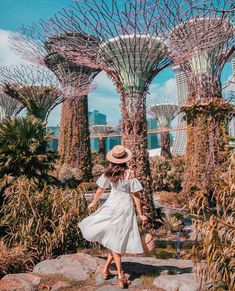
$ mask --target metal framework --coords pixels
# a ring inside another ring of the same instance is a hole
[[[150,169],[149,164],[147,148],[146,97],[149,85],[154,77],[162,70],[171,63],[164,39],[156,33],[155,24],[155,18],[159,11],[157,2],[149,6],[145,1],[129,0],[118,3],[114,0],[110,1],[106,0],[101,0],[95,1],[89,0],[87,1],[75,1],[68,9],[64,9],[52,18],[48,25],[50,35],[59,34],[63,36],[64,41],[66,41],[65,33],[80,34],[82,36],[78,42],[77,38],[72,45],[73,51],[70,58],[78,62],[84,62],[95,68],[99,68],[105,71],[110,78],[112,79],[121,95],[122,104],[121,107],[122,112],[123,144],[131,149],[133,153],[132,167],[136,170],[137,176],[142,182],[145,190],[142,196],[142,202],[146,211],[153,217],[154,207],[152,198]],[[63,53],[65,47],[61,46],[61,52]],[[85,34],[88,38],[83,38]]]
[[[174,119],[179,108],[179,106],[175,104],[163,104],[159,103],[159,100],[155,100],[153,104],[149,109],[154,116],[157,120],[159,124],[160,129],[162,130],[171,128],[171,123],[173,119]],[[160,133],[161,151],[161,156],[163,156],[167,158],[171,158],[172,157],[170,147],[170,135],[169,131],[164,131]],[[161,99],[170,99],[174,100],[176,98],[162,98],[161,96]]]
[[[221,75],[225,64],[232,55],[235,50],[235,41],[234,26],[235,18],[234,1],[214,0],[196,2],[189,0],[184,1],[178,0],[160,0],[159,3],[163,10],[162,18],[157,18],[156,21],[157,30],[168,35],[167,45],[171,50],[173,59],[175,64],[180,66],[187,80],[188,90],[188,97],[185,103],[181,105],[181,109],[186,115],[188,127],[187,136],[186,165],[184,187],[184,193],[186,197],[190,193],[191,186],[196,186],[207,191],[211,192],[216,169],[224,159],[223,155],[226,142],[226,124],[229,114],[233,109],[231,105],[222,98],[222,87]]]
[[[62,42],[66,52],[62,55],[59,48],[61,44],[60,36],[47,37],[45,33],[47,24],[42,20],[30,26],[23,26],[19,28],[17,33],[13,33],[11,37],[12,48],[23,57],[39,64],[46,66],[55,73],[64,88],[63,96],[64,100],[62,107],[59,146],[60,164],[66,163],[72,168],[79,168],[83,173],[83,180],[89,180],[91,177],[91,168],[92,170],[88,119],[88,93],[95,88],[93,81],[95,77],[101,70],[90,68],[81,63],[77,64],[72,60],[68,60],[68,56],[71,52],[69,37],[76,37],[71,35],[67,34],[67,42]],[[72,94],[75,90],[77,94]]]
[[[36,66],[32,65],[19,65],[21,66],[9,67],[4,67],[0,68],[0,81],[3,91],[26,107],[28,114],[31,114],[40,119],[46,120],[48,116],[52,109],[60,103],[61,103],[63,99],[61,89],[58,80],[55,75],[43,67]]]
[[[6,118],[10,117],[15,116],[22,110],[24,106],[19,102],[3,92],[0,92],[0,121]]]

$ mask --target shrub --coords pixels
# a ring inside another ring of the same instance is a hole
[[[160,203],[163,205],[172,206],[170,207],[175,207],[179,206],[178,202],[178,198],[179,194],[174,192],[169,192],[163,191],[158,193],[160,193]]]
[[[97,190],[98,187],[96,183],[94,182],[82,182],[80,185],[86,189],[86,191],[93,191]]]
[[[55,153],[46,151],[46,145],[51,133],[46,133],[45,128],[45,123],[33,117],[15,117],[13,118],[5,119],[0,124],[0,179],[5,175],[9,175],[16,177],[23,175],[27,176],[29,178],[43,178],[47,179],[48,172],[53,169],[56,156]]]
[[[174,215],[170,214],[166,214],[164,218],[162,220],[162,230],[163,228],[166,232],[171,233],[178,231],[182,228],[183,223],[182,221],[177,219]]]
[[[6,242],[11,246],[15,244],[20,244],[30,251],[34,251],[37,256],[41,259],[47,258],[53,255],[57,255],[70,252],[75,252],[80,247],[84,246],[85,242],[77,225],[79,221],[83,219],[87,214],[87,204],[85,198],[82,193],[83,189],[64,189],[49,185],[45,185],[40,191],[34,181],[25,177],[21,177],[5,190],[5,200],[2,209],[2,219],[1,224],[7,229],[7,234],[5,237]]]
[[[93,166],[92,170],[92,174],[95,180],[101,175],[103,174],[105,169],[104,166],[100,165],[102,164],[96,164],[98,165]]]
[[[213,290],[222,285],[225,290],[235,290],[235,238],[235,169],[235,153],[231,153],[228,163],[225,163],[224,169],[218,176],[213,186],[215,190],[213,194],[200,190],[196,191],[193,194],[194,198],[190,201],[190,210],[192,214],[194,228],[200,238],[200,243],[194,250],[194,262],[199,264],[200,274],[206,279],[211,279],[213,283]]]
[[[83,178],[83,172],[78,168],[72,168],[67,164],[63,164],[59,169],[58,177],[59,179],[62,183],[63,184],[72,188],[76,188]]]
[[[4,276],[5,274],[12,273],[27,271],[33,264],[33,256],[29,253],[27,253],[25,249],[21,246],[16,246],[12,248],[8,248],[2,239],[1,241],[0,239],[0,277]]]
[[[182,157],[174,157],[170,160],[163,157],[155,157],[150,160],[151,171],[153,183],[153,190],[156,191],[161,191],[180,192],[182,189],[182,185],[184,169],[184,158]]]

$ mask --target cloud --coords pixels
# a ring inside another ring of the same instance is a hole
[[[11,31],[3,30],[0,29],[0,66],[9,66],[23,64],[29,64],[31,63],[23,59],[14,52],[10,47],[8,38],[10,35]]]
[[[113,81],[109,78],[105,72],[100,72],[95,79],[96,80],[94,80],[97,86],[97,89],[102,90],[109,91],[113,93],[117,92],[116,91],[115,85],[114,85]]]

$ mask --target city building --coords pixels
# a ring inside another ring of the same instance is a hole
[[[107,125],[107,120],[105,119],[107,119],[106,115],[99,112],[99,110],[95,110],[93,111],[88,113],[89,123],[90,128],[93,125]]]
[[[60,127],[57,125],[58,126],[53,126],[47,127],[47,131],[52,133],[53,138],[49,140],[48,145],[48,149],[50,150],[57,151],[58,149],[58,140]]]
[[[160,147],[160,138],[159,134],[155,133],[151,133],[147,135],[148,147],[148,149],[154,149]],[[157,129],[158,125],[157,120],[154,118],[147,118],[147,126],[148,130]]]

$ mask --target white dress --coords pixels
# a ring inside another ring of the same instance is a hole
[[[84,219],[78,224],[85,239],[94,242],[98,242],[107,248],[119,254],[130,253],[144,253],[143,249],[137,222],[133,199],[129,192],[140,192],[143,188],[138,179],[134,178],[130,179],[126,178],[122,180],[120,179],[115,183],[110,182],[103,174],[96,182],[100,188],[105,189],[111,186],[111,191],[109,196],[103,205],[96,211]]]

